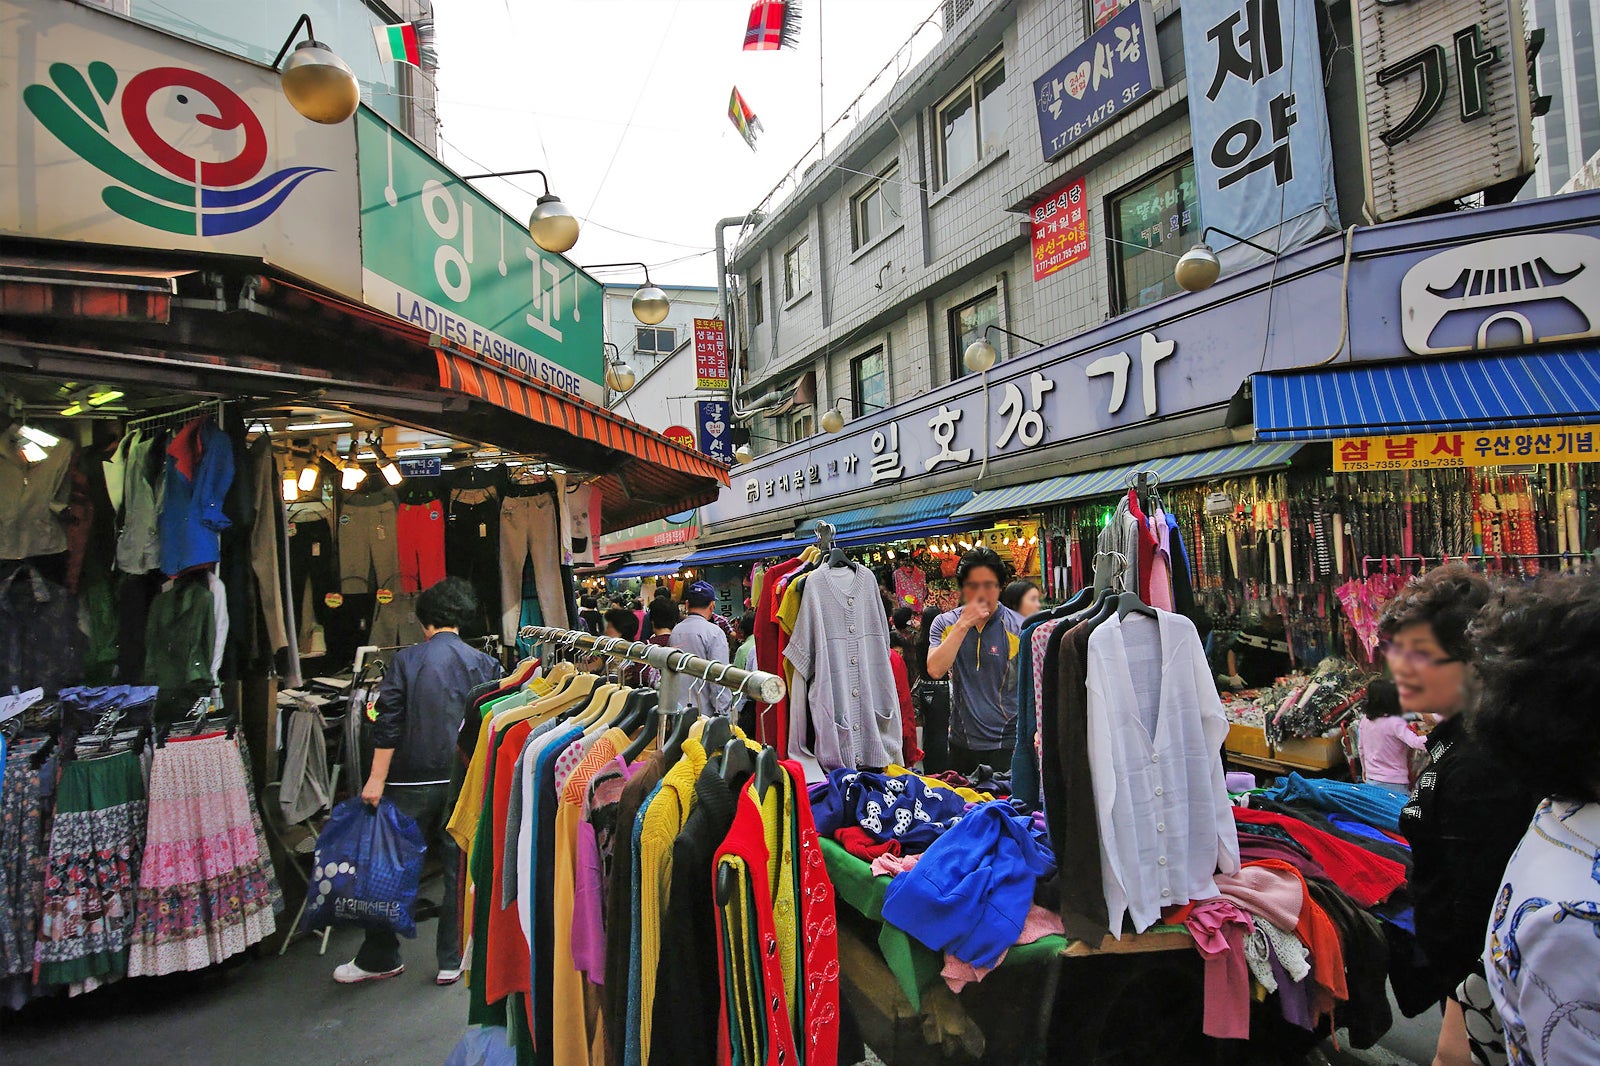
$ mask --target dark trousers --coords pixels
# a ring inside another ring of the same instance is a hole
[[[1011,767],[1012,749],[999,749],[985,750],[969,749],[952,739],[949,744],[949,768],[970,779],[980,765],[987,765],[994,773],[1008,773]]]
[[[435,940],[436,959],[439,970],[452,970],[461,966],[461,932],[458,891],[459,849],[445,828],[453,810],[459,784],[418,786],[392,785],[383,793],[398,809],[414,819],[422,831],[429,856],[438,859],[443,867],[443,888]],[[402,962],[398,935],[388,930],[368,930],[354,961],[367,972],[386,972],[399,968]]]

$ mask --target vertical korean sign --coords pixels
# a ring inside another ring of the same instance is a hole
[[[718,319],[694,318],[697,389],[710,390],[726,390],[729,386],[729,363],[724,321]]]
[[[523,222],[505,213],[365,107],[356,114],[360,192],[363,302],[468,348],[509,375],[524,378],[602,403],[602,296],[599,284],[562,256],[541,250],[531,239]]]
[[[733,463],[733,429],[729,402],[721,400],[696,400],[696,418],[699,450],[713,460],[726,464]]]
[[[1034,206],[1031,212],[1033,275],[1035,281],[1039,281],[1073,264],[1088,259],[1090,252],[1087,212],[1086,180],[1080,179]]]
[[[1034,82],[1034,99],[1044,158],[1048,161],[1163,87],[1163,83],[1150,6],[1145,0],[1139,0],[1112,16],[1102,27]]]
[[[1189,104],[1200,204],[1206,223],[1283,250],[1338,226],[1332,157],[1315,10],[1312,0],[1187,0],[1183,13],[1184,49],[1190,87]],[[1233,244],[1232,238],[1218,237],[1217,246]]]

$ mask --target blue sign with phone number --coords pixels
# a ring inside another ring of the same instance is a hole
[[[1053,160],[1080,139],[1163,87],[1159,56],[1150,6],[1142,0],[1124,7],[1097,32],[1034,82],[1034,94],[1044,158]]]

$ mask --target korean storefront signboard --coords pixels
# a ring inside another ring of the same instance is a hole
[[[1361,126],[1368,209],[1374,220],[1387,221],[1476,192],[1531,171],[1534,161],[1531,127],[1531,94],[1520,0],[1409,0],[1356,0],[1357,28],[1356,37]]]
[[[1071,265],[1087,259],[1090,254],[1088,226],[1088,205],[1085,179],[1080,178],[1057,193],[1034,205],[1030,215],[1034,281],[1039,281]]]
[[[663,430],[663,436],[679,446],[693,451],[696,447],[696,436],[689,428],[679,425],[673,425]]]
[[[696,400],[696,419],[698,431],[698,445],[701,452],[716,461],[726,464],[733,463],[733,429],[730,403],[720,400]]]
[[[697,389],[710,390],[726,390],[729,386],[729,364],[725,325],[721,319],[694,318]]]
[[[360,163],[360,243],[364,302],[467,347],[512,373],[597,402],[603,401],[602,294],[600,285],[562,256],[541,250],[531,239],[523,222],[506,214],[373,113],[363,108],[356,117]]]
[[[698,512],[690,511],[683,514],[629,528],[601,536],[599,542],[602,555],[614,556],[627,552],[638,551],[678,544],[686,544],[696,539],[698,531]]]
[[[1386,436],[1344,438],[1333,443],[1335,471],[1366,471],[1499,466],[1520,464],[1594,462],[1600,455],[1595,448],[1600,426],[1586,425],[1528,429],[1399,434]]]
[[[1151,8],[1146,0],[1139,0],[1110,17],[1100,29],[1034,82],[1034,98],[1044,157],[1048,162],[1063,153],[1072,145],[1163,87],[1163,82]]]
[[[1316,5],[1310,0],[1188,0],[1182,21],[1195,166],[1201,209],[1207,225],[1252,238],[1284,251],[1338,226],[1332,155],[1317,29]],[[1212,244],[1219,248],[1236,242],[1220,234]]]
[[[323,126],[301,117],[286,101],[276,73],[76,4],[0,0],[0,56],[4,56],[7,105],[0,109],[0,233],[97,244],[219,253],[257,258],[353,298],[360,293],[355,143],[349,126]]]

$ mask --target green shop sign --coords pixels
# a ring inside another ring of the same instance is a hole
[[[600,285],[562,256],[541,250],[530,238],[523,223],[507,215],[365,107],[357,115],[363,297],[366,304],[457,342],[516,374],[599,403],[603,400],[602,293]]]

